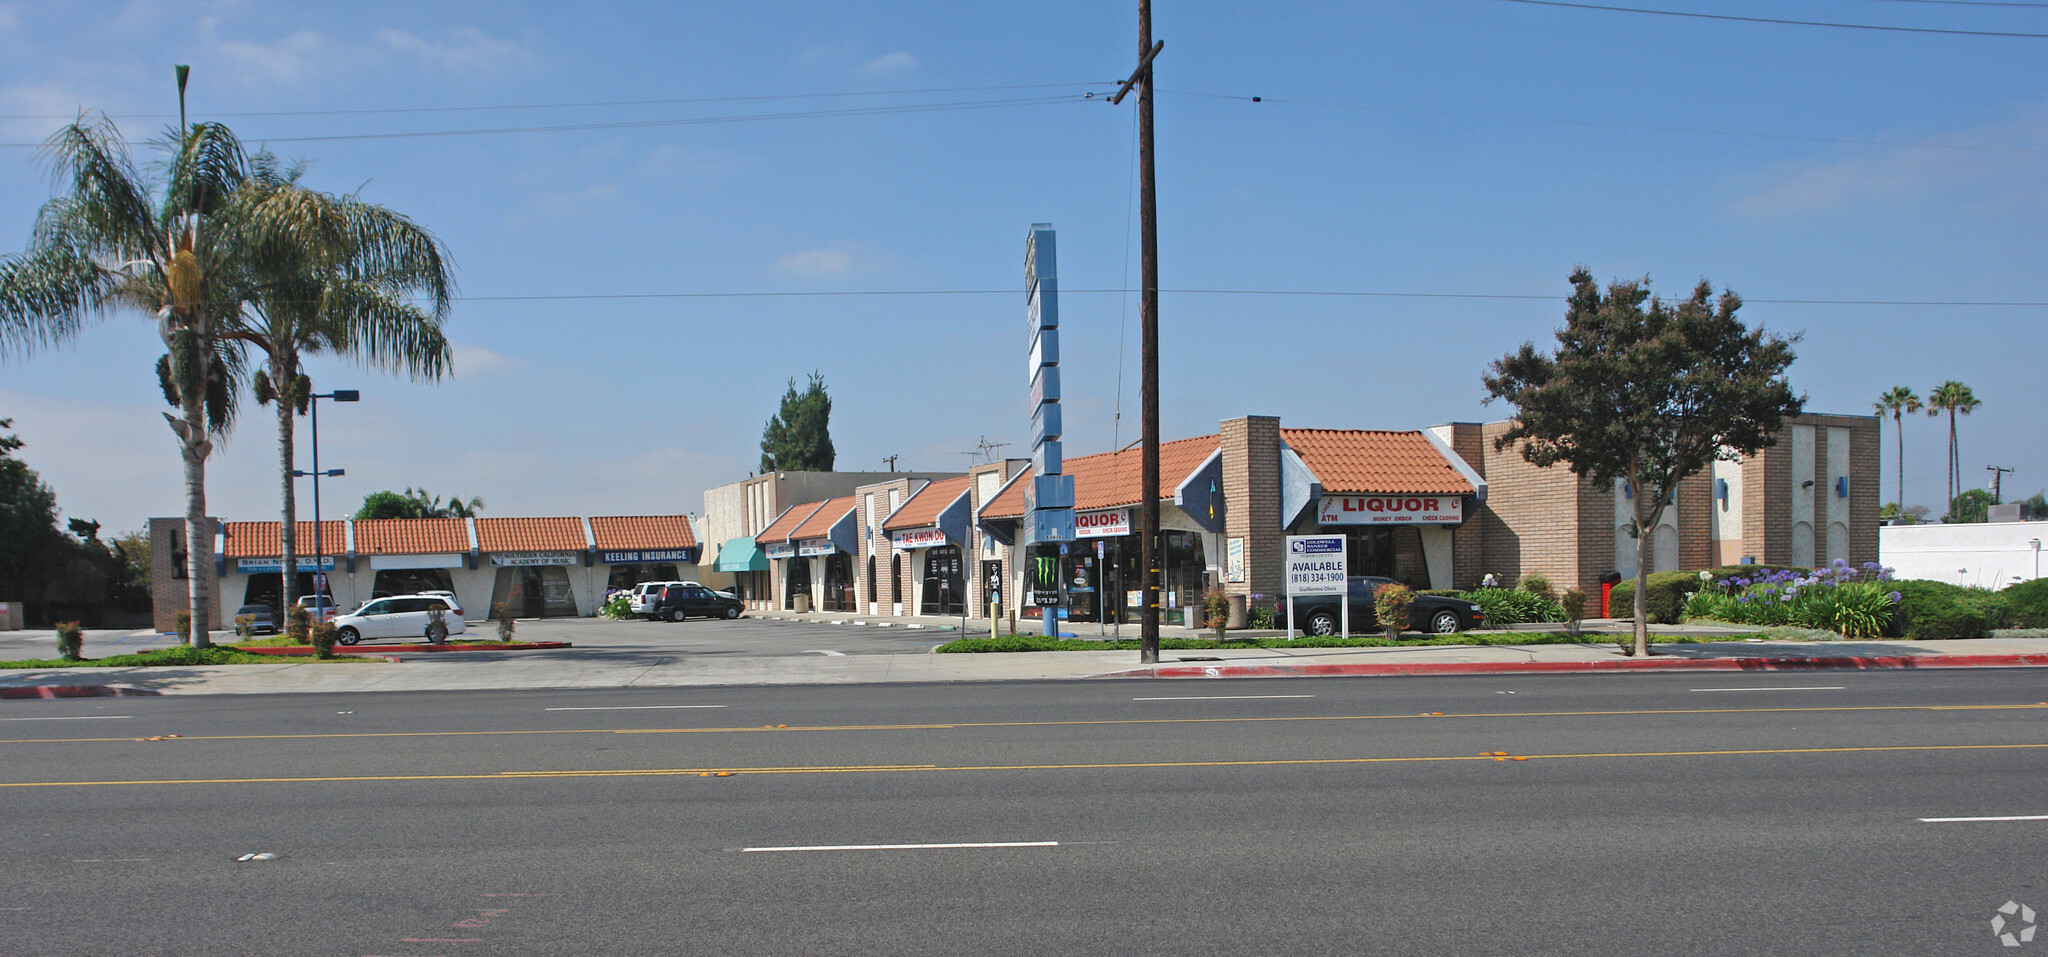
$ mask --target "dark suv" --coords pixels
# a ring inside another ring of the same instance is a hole
[[[1483,625],[1486,613],[1481,606],[1461,598],[1417,594],[1411,604],[1409,630],[1447,635]],[[1375,607],[1375,592],[1378,587],[1395,583],[1389,578],[1357,576],[1347,580],[1352,634],[1369,634],[1379,631]],[[1337,634],[1341,625],[1340,608],[1335,595],[1315,595],[1291,599],[1300,617],[1300,629],[1307,635],[1324,636]],[[1276,615],[1276,626],[1285,627],[1290,601],[1282,600]]]
[[[654,617],[674,622],[690,617],[711,617],[733,619],[740,617],[744,609],[744,603],[738,599],[726,597],[704,586],[695,584],[671,584],[664,588],[651,610]]]

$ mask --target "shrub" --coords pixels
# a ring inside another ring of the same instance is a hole
[[[1895,581],[1892,586],[1901,597],[1895,608],[1893,623],[1887,633],[1914,640],[1939,640],[1984,637],[1990,633],[1993,624],[1983,613],[1960,600],[1971,590],[1941,582],[1923,580]]]
[[[310,642],[310,631],[312,620],[311,612],[302,607],[294,607],[287,615],[286,634],[293,639],[295,644],[306,644]]]
[[[1966,588],[1957,596],[1957,601],[1982,615],[1993,629],[2013,627],[2016,622],[2016,614],[2005,592],[1992,592],[1978,588]]]
[[[1520,591],[1537,596],[1547,601],[1554,601],[1555,597],[1553,589],[1548,579],[1542,575],[1532,573],[1523,577],[1519,584]]]
[[[1815,585],[1802,589],[1794,599],[1791,622],[1800,626],[1828,630],[1849,638],[1865,639],[1880,637],[1889,625],[1894,613],[1888,584],[1871,581],[1846,583],[1833,586]]]
[[[509,611],[497,620],[496,632],[500,641],[509,642],[513,641],[516,629],[516,625]]]
[[[1649,621],[1666,624],[1675,624],[1680,621],[1688,593],[1701,590],[1701,580],[1697,571],[1669,571],[1648,575],[1646,595],[1646,616]],[[1623,618],[1632,617],[1634,581],[1626,580],[1615,585],[1610,593],[1610,614]]]
[[[1773,575],[1784,575],[1788,577],[1797,577],[1811,574],[1812,569],[1796,566],[1758,565],[1729,565],[1716,567],[1708,570],[1713,582],[1718,583],[1730,594],[1738,593],[1746,586]]]
[[[311,625],[308,631],[308,641],[314,650],[316,657],[324,659],[334,657],[334,649],[339,629],[330,621],[322,621]]]
[[[633,617],[631,610],[631,593],[627,591],[619,591],[608,595],[599,610],[598,614],[606,619],[624,620]]]
[[[2012,627],[2033,629],[2048,627],[2048,577],[2015,584],[1998,593],[2003,598],[2012,616]]]
[[[1250,609],[1248,615],[1250,627],[1254,629],[1270,629],[1274,627],[1275,613],[1273,608],[1262,606]]]
[[[1381,628],[1390,639],[1399,635],[1409,624],[1410,609],[1413,603],[1414,592],[1405,585],[1389,584],[1375,590],[1375,611]]]
[[[1460,596],[1479,605],[1485,610],[1487,627],[1500,628],[1531,622],[1555,622],[1567,620],[1564,609],[1556,604],[1526,591],[1496,588],[1478,588],[1464,593]]]
[[[82,656],[83,629],[79,621],[56,622],[57,648],[62,659],[70,661],[80,660]]]
[[[1212,586],[1205,592],[1203,601],[1206,626],[1221,640],[1224,634],[1229,611],[1229,600],[1227,592],[1221,586]]]
[[[190,645],[192,640],[192,619],[189,611],[176,612],[174,620],[176,633],[183,644]]]
[[[1579,587],[1574,587],[1567,590],[1563,595],[1560,605],[1568,622],[1577,622],[1583,619],[1588,595]]]

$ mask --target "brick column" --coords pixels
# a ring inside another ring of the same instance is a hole
[[[1279,418],[1268,416],[1248,416],[1220,423],[1223,487],[1226,504],[1225,537],[1245,539],[1246,582],[1225,585],[1230,592],[1243,595],[1260,594],[1272,599],[1281,592],[1284,580],[1284,531],[1280,524],[1281,492]]]

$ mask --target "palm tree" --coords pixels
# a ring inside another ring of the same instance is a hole
[[[283,166],[267,151],[252,156],[249,175],[223,217],[243,253],[238,276],[247,286],[249,308],[221,333],[223,338],[246,344],[264,354],[266,368],[257,372],[253,386],[259,402],[275,402],[278,420],[281,491],[282,604],[293,608],[297,563],[294,481],[294,411],[303,414],[312,389],[301,369],[301,356],[322,353],[351,358],[368,367],[404,373],[415,379],[437,379],[451,367],[452,351],[442,332],[453,285],[445,251],[431,234],[406,217],[354,197],[320,193],[300,185],[304,165]],[[429,304],[425,310],[411,300],[421,294]]]
[[[1945,503],[1950,516],[1945,516],[1944,521],[1950,520],[1955,509],[1955,503],[1962,484],[1957,443],[1956,416],[1969,414],[1983,403],[1976,399],[1968,386],[1958,381],[1950,379],[1931,391],[1926,404],[1928,414],[1934,418],[1946,410],[1949,420],[1949,474],[1948,496]]]
[[[214,123],[181,124],[154,143],[165,156],[152,179],[139,174],[115,125],[102,115],[83,114],[47,139],[43,151],[61,191],[40,210],[28,250],[0,260],[0,358],[28,354],[35,348],[72,338],[86,319],[129,308],[153,318],[168,350],[158,369],[167,398],[183,415],[165,415],[180,444],[186,491],[187,572],[193,645],[207,647],[213,563],[204,489],[205,467],[215,436],[223,435],[232,423],[236,385],[232,354],[222,353],[215,323],[240,311],[233,284],[225,281],[237,252],[216,227],[218,215],[244,179],[246,164],[241,144],[227,128]]]
[[[1888,413],[1894,419],[1898,442],[1898,506],[1902,514],[1906,506],[1903,490],[1903,478],[1904,472],[1902,415],[1920,412],[1922,406],[1919,398],[1909,386],[1896,386],[1882,394],[1872,408],[1881,417]]]

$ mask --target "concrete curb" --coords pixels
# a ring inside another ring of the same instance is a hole
[[[1372,676],[1650,671],[1803,671],[1826,670],[1919,670],[1981,667],[2048,667],[2048,654],[1980,655],[1691,659],[1662,657],[1647,659],[1559,662],[1435,662],[1396,664],[1244,665],[1201,666],[1195,665],[1160,666],[1093,675],[1097,678],[1228,678]]]
[[[68,685],[64,686],[43,686],[0,688],[0,699],[57,698],[126,696],[160,696],[164,693],[156,690],[115,686]]]

